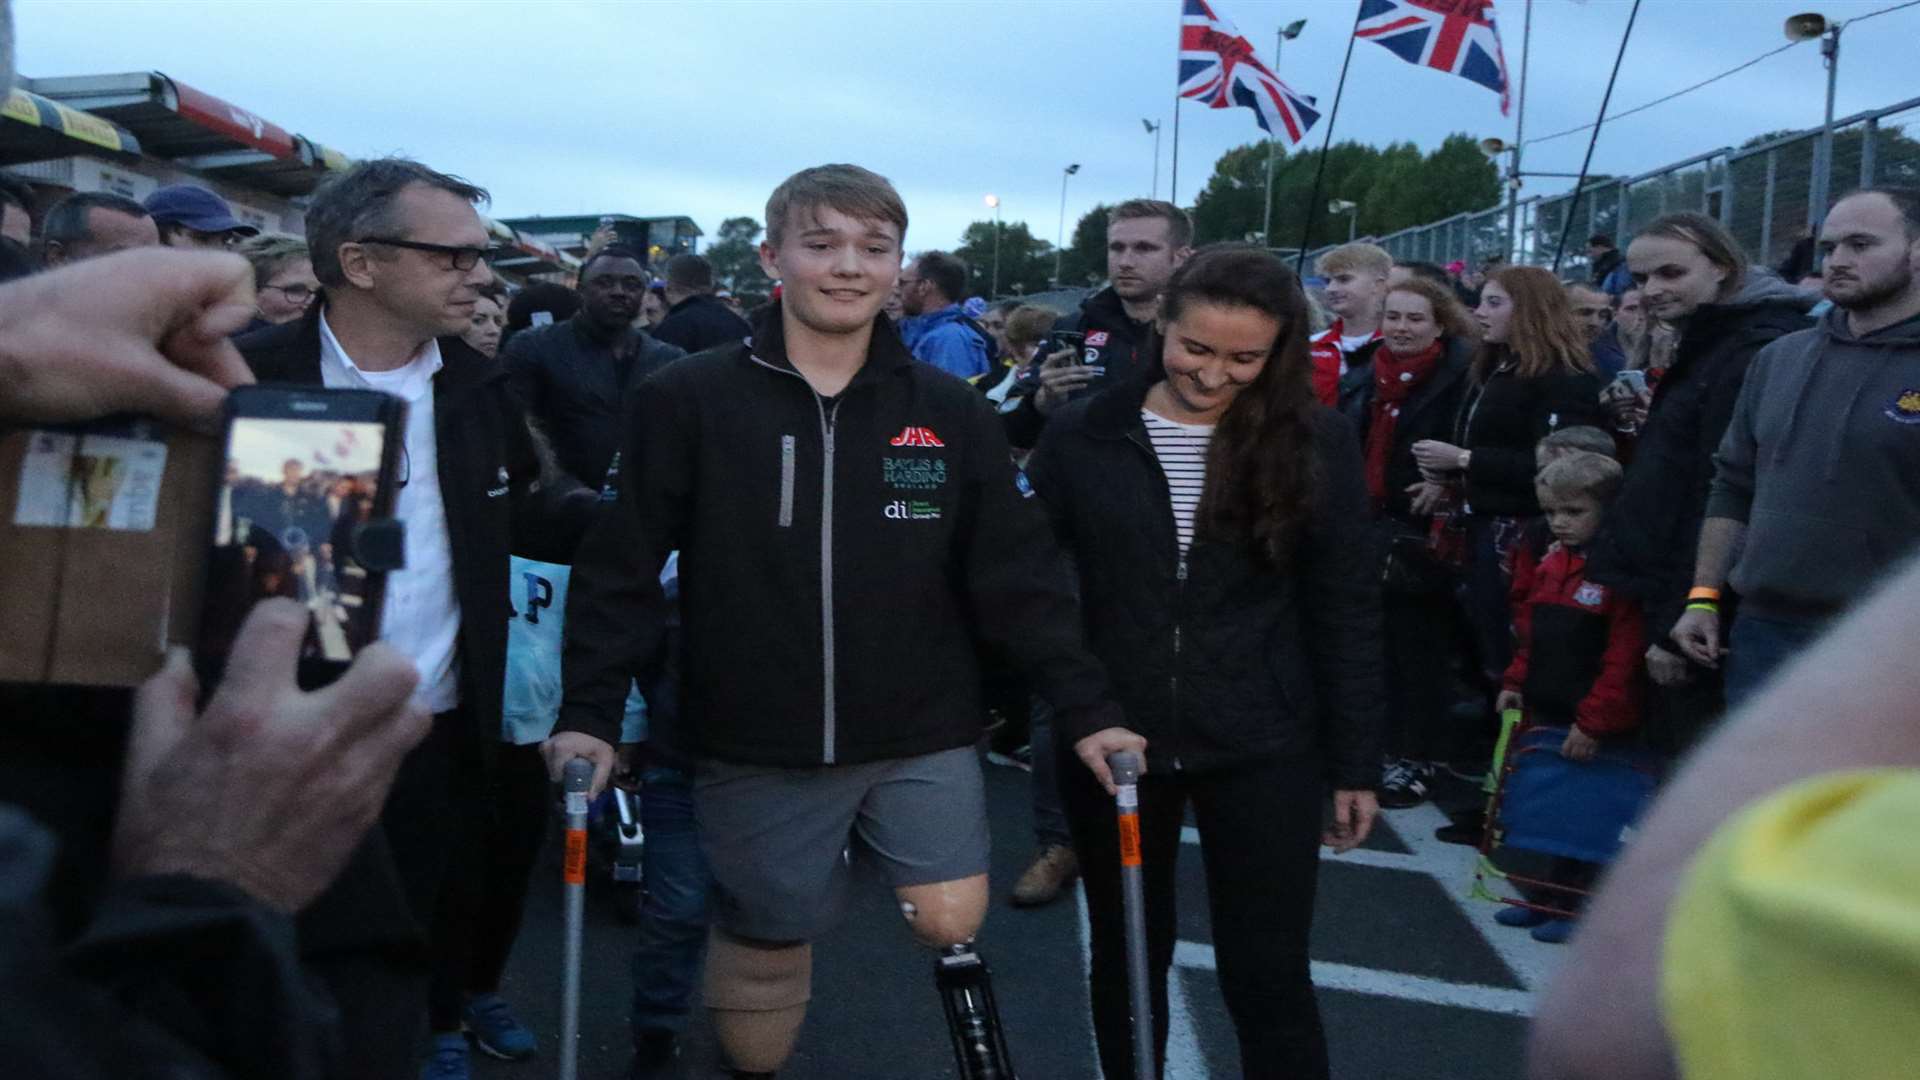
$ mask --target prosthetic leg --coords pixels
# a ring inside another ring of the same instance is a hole
[[[960,1075],[965,1080],[1017,1080],[1002,1030],[987,965],[970,944],[954,944],[941,949],[935,965],[936,981],[941,993]]]

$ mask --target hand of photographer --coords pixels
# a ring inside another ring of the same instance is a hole
[[[252,271],[245,260],[232,254],[147,248],[98,257],[0,286],[0,416],[11,420],[63,422],[85,420],[123,411],[150,414],[212,431],[228,388],[255,381],[228,336],[245,324],[254,312]]]
[[[1068,346],[1043,358],[1038,375],[1041,384],[1034,397],[1035,407],[1043,414],[1049,414],[1066,402],[1073,393],[1100,377],[1096,371],[1078,363],[1079,349]]]
[[[341,678],[323,689],[303,693],[295,683],[297,659],[311,618],[306,608],[288,599],[259,602],[242,626],[222,680],[205,712],[193,713],[199,687],[185,650],[170,651],[165,666],[138,690],[113,842],[113,867],[121,877],[179,874],[234,884],[277,910],[292,913],[304,907],[332,881],[380,813],[403,756],[426,735],[432,719],[409,698],[419,678],[412,662],[382,642],[365,648]]]

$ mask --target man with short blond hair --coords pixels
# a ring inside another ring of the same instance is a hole
[[[1394,259],[1381,247],[1364,241],[1341,245],[1318,257],[1315,271],[1327,280],[1324,301],[1336,318],[1330,326],[1312,339],[1312,380],[1315,394],[1323,404],[1334,406],[1340,380],[1350,368],[1366,362],[1381,339],[1379,325]]]
[[[696,760],[694,820],[718,890],[703,997],[734,1076],[770,1076],[789,1056],[811,994],[811,942],[834,924],[851,878],[844,851],[875,861],[917,938],[940,952],[934,969],[950,1007],[988,1033],[954,1045],[985,1046],[997,1075],[1013,1075],[986,994],[986,969],[970,944],[986,913],[988,855],[983,783],[974,746],[984,730],[980,645],[1017,659],[1056,707],[1095,729],[1120,723],[1103,671],[1082,645],[1079,612],[1046,520],[1015,473],[998,420],[979,391],[914,359],[881,312],[900,271],[907,212],[890,182],[856,165],[824,165],[791,176],[769,200],[762,266],[783,288],[747,341],[669,366],[639,385],[631,400],[615,494],[573,565],[560,719],[546,750],[553,772],[577,755],[595,762],[597,789],[610,773],[626,686],[639,673],[645,686],[663,659],[668,606],[657,576],[669,553],[680,550],[680,730]],[[929,1065],[900,1062],[900,1075],[927,1075]],[[902,664],[898,644],[913,642],[913,662]]]

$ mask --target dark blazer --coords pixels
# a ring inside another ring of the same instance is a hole
[[[582,484],[598,491],[621,440],[625,418],[622,408],[628,391],[638,382],[685,354],[681,348],[658,341],[639,330],[628,330],[617,343],[596,341],[585,327],[584,313],[563,322],[518,333],[502,350],[499,359],[512,389],[548,438],[561,469]]]
[[[1077,568],[1087,641],[1109,672],[1128,727],[1146,736],[1152,770],[1223,770],[1263,758],[1312,757],[1322,764],[1332,784],[1341,789],[1371,788],[1378,780],[1384,697],[1379,583],[1374,563],[1355,554],[1371,550],[1371,525],[1362,462],[1352,427],[1331,410],[1316,406],[1313,415],[1317,491],[1291,566],[1280,568],[1235,540],[1198,535],[1184,557],[1179,551],[1167,481],[1140,416],[1150,377],[1107,389],[1054,415],[1028,465],[1031,480]],[[1070,740],[1092,733],[1061,717],[1055,727]]]
[[[1406,489],[1422,479],[1411,449],[1414,443],[1427,439],[1451,440],[1455,419],[1467,387],[1467,374],[1474,346],[1470,340],[1447,338],[1442,358],[1429,378],[1406,399],[1394,429],[1394,444],[1386,470],[1386,514],[1407,521],[1414,521]],[[1364,451],[1372,417],[1375,392],[1373,362],[1380,348],[1370,347],[1365,361],[1341,378],[1337,409],[1353,423]]]
[[[652,336],[659,341],[680,348],[689,354],[742,341],[752,333],[749,323],[712,295],[698,294],[674,304],[667,315],[652,331]]]
[[[597,502],[595,492],[575,485],[542,486],[540,466],[523,412],[500,367],[454,336],[438,340],[444,365],[433,381],[439,483],[446,514],[455,588],[462,621],[457,643],[462,701],[473,718],[482,747],[491,747],[500,737],[508,621],[512,607],[509,595],[510,553],[553,562],[569,562]],[[319,322],[321,306],[317,304],[304,318],[244,337],[237,343],[257,380],[310,386],[321,385]]]

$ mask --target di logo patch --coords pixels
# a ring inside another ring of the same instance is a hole
[[[1907,389],[1902,391],[1884,411],[1886,416],[1898,423],[1909,425],[1920,424],[1920,389]]]
[[[895,500],[885,505],[884,516],[887,520],[909,521],[933,521],[941,519],[941,507],[936,503],[920,500]]]

